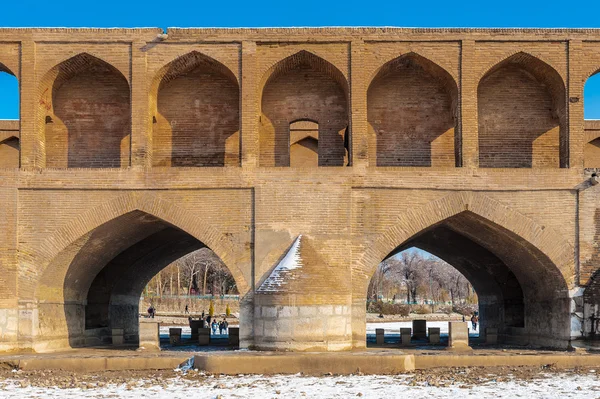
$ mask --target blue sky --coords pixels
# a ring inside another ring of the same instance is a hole
[[[0,6],[0,27],[236,27],[303,26],[386,26],[419,27],[589,27],[600,28],[600,3],[591,1],[519,1],[509,0],[501,2],[483,1],[352,1],[311,0],[297,1],[193,1],[177,2],[161,1],[105,0],[96,2],[78,1],[7,1]],[[5,74],[0,73],[0,119],[18,118],[17,84]],[[600,75],[587,82],[585,97],[586,119],[600,119]]]

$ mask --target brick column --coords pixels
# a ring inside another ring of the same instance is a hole
[[[350,89],[350,107],[351,151],[350,158],[352,166],[366,166],[370,164],[368,146],[367,110],[366,87],[366,77],[364,69],[364,41],[358,40],[351,43],[351,52]]]
[[[2,272],[0,288],[0,329],[2,332],[2,338],[0,341],[0,351],[6,351],[18,349],[18,275],[17,242],[17,202],[18,190],[14,188],[5,187],[0,189],[0,201],[3,205],[0,208],[0,268]]]
[[[241,58],[240,101],[240,112],[241,161],[243,167],[256,167],[259,163],[259,142],[258,121],[259,115],[258,92],[256,70],[257,59],[256,58],[256,42],[244,41],[242,44]]]
[[[147,84],[147,71],[146,54],[142,49],[146,42],[136,41],[132,43],[131,56],[131,111],[132,113],[130,166],[150,167],[152,158],[152,130],[151,115],[149,115],[149,106]]]
[[[459,118],[461,119],[458,124],[462,137],[460,141],[462,144],[462,159],[461,166],[469,168],[477,168],[479,164],[477,99],[477,90],[478,82],[475,70],[475,42],[471,40],[463,40],[461,46],[460,86],[459,91],[460,100],[459,103]]]
[[[19,79],[20,87],[20,146],[21,168],[45,167],[44,135],[41,128],[36,125],[36,116],[38,112],[37,90],[35,78],[35,43],[31,40],[21,42],[21,66]]]
[[[584,164],[584,150],[585,144],[584,137],[584,116],[583,91],[586,77],[582,75],[583,73],[581,66],[582,56],[582,42],[579,40],[570,40],[568,44],[568,70],[567,95],[568,116],[567,127],[568,149],[568,159],[566,163],[570,168],[583,168]]]

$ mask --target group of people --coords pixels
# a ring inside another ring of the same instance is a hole
[[[223,335],[228,333],[228,322],[224,316],[222,321],[219,321],[215,318],[209,315],[205,317],[205,311],[202,312],[201,320],[203,320],[203,328],[211,328],[212,335],[216,335],[218,330],[219,335]]]

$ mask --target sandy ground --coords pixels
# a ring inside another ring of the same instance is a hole
[[[550,367],[535,368],[519,367],[499,367],[495,368],[462,368],[429,370],[391,376],[366,376],[362,375],[307,377],[301,375],[287,376],[276,375],[272,376],[228,376],[208,375],[191,369],[187,374],[177,370],[169,371],[150,371],[106,372],[91,374],[80,374],[69,372],[27,372],[8,369],[0,370],[0,398],[36,398],[40,399],[75,398],[172,398],[176,399],[203,398],[345,398],[354,397],[371,398],[418,397],[441,398],[469,397],[476,398],[578,398],[600,398],[600,372],[593,369],[555,370]]]

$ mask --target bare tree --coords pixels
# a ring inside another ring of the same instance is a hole
[[[449,264],[438,258],[425,256],[421,251],[406,251],[387,259],[379,265],[371,280],[368,292],[369,298],[378,298],[378,295],[387,296],[405,295],[407,303],[413,303],[420,299],[426,299],[435,302],[444,302],[450,299],[453,303],[464,303],[476,297],[470,283],[461,273]]]
[[[205,296],[208,293],[215,295],[231,294],[229,293],[238,294],[235,281],[228,268],[214,252],[207,248],[202,248],[187,255],[175,261],[160,272],[150,281],[145,291],[147,295],[152,292],[154,286],[156,291],[156,295],[160,295],[164,293],[168,290],[170,295],[179,295],[182,290],[188,294],[192,293],[192,288],[197,292],[199,291],[198,282],[199,278],[202,277],[202,292]],[[175,290],[173,286],[175,273],[177,273],[177,286]]]
[[[403,282],[407,289],[407,302],[412,303],[416,302],[417,290],[424,276],[425,260],[417,251],[405,251],[400,254],[400,272]]]

